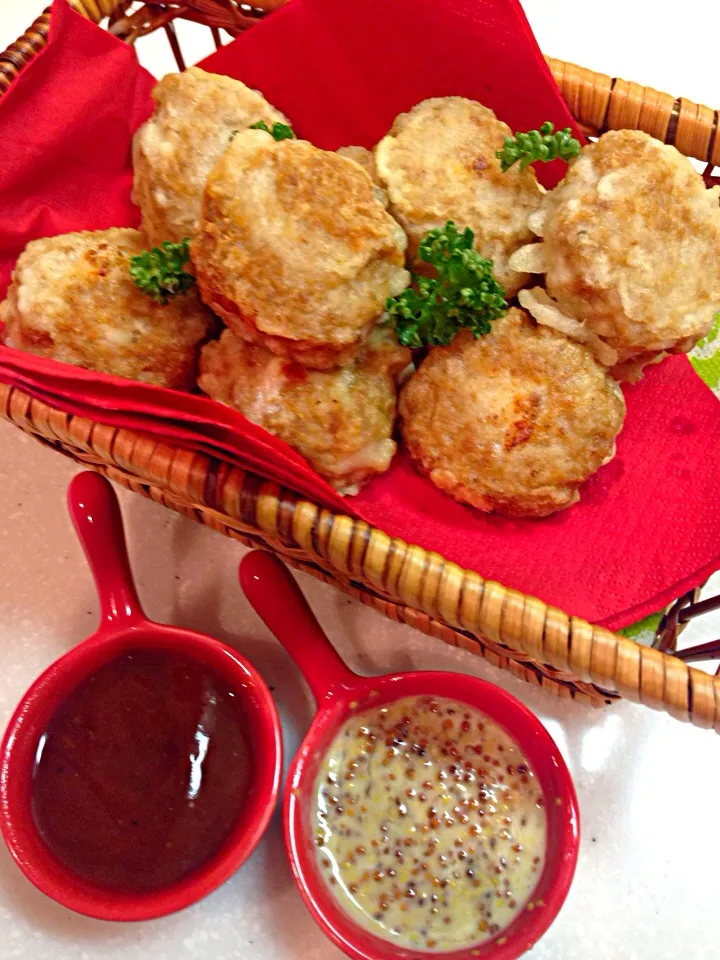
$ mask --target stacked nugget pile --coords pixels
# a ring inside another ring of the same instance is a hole
[[[375,331],[387,299],[404,290],[410,279],[404,266],[405,236],[378,198],[368,176],[356,163],[297,139],[276,140],[261,129],[238,132],[211,173],[206,186],[203,212],[190,249],[202,297],[228,325],[220,340],[203,348],[199,386],[213,397],[238,407],[247,417],[291,443],[340,490],[353,493],[370,476],[388,469],[396,448],[392,436],[396,405],[396,378],[411,357],[392,337]]]
[[[481,510],[515,516],[544,516],[577,502],[579,485],[615,454],[615,439],[623,424],[625,406],[620,390],[589,351],[556,331],[536,325],[515,307],[493,324],[491,332],[476,339],[463,330],[449,346],[433,346],[400,395],[401,434],[417,468],[439,488]],[[532,168],[516,165],[504,172],[496,155],[512,131],[484,106],[459,97],[427,100],[400,117],[374,151],[376,170],[388,193],[390,209],[408,233],[413,258],[424,234],[450,220],[473,229],[477,253],[490,260],[509,300],[531,281],[528,273],[512,265],[516,252],[534,238],[530,227],[544,199]]]
[[[192,385],[199,356],[199,388],[291,444],[336,488],[349,494],[389,466],[397,447],[393,435],[398,411],[402,438],[418,470],[447,493],[478,508],[514,516],[544,516],[577,502],[582,483],[613,456],[626,409],[617,380],[638,378],[646,364],[689,349],[707,333],[720,306],[720,206],[685,157],[640,132],[608,133],[572,158],[565,180],[546,194],[528,163],[500,163],[510,129],[483,105],[457,96],[426,100],[398,118],[373,151],[351,145],[331,153],[292,136],[281,113],[238,81],[194,69],[162,79],[154,91],[156,112],[135,134],[134,195],[143,215],[142,231],[112,230],[34,241],[20,257],[8,298],[0,308],[7,344],[94,369],[185,390]],[[412,352],[399,344],[385,304],[437,276],[421,250],[429,231],[442,231],[449,222],[472,230],[473,253],[490,262],[510,308],[487,329],[461,330],[448,344]],[[190,291],[158,304],[134,287],[125,266],[138,248],[189,240]],[[208,340],[223,322],[220,339]]]

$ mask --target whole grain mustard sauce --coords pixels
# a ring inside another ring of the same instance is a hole
[[[335,896],[352,918],[370,932],[403,948],[437,952],[470,948],[501,933],[523,909],[543,905],[529,900],[543,867],[546,841],[546,819],[542,792],[526,759],[506,732],[478,710],[447,698],[409,697],[360,713],[349,720],[331,743],[316,780],[314,826],[320,869]]]

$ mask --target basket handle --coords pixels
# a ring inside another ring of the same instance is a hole
[[[256,612],[289,653],[305,677],[316,700],[320,702],[335,691],[354,687],[358,680],[338,655],[322,629],[297,583],[286,566],[274,555],[266,551],[256,550],[246,555],[240,563],[239,576],[243,591]]]
[[[117,497],[109,481],[99,474],[85,470],[72,479],[68,491],[68,505],[71,518],[93,574],[99,596],[102,626],[120,625],[124,627],[145,618],[136,592],[128,557],[122,518]]]

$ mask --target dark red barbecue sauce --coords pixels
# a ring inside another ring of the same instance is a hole
[[[204,864],[217,852],[241,816],[252,780],[252,756],[245,715],[236,695],[218,672],[192,659],[160,650],[141,650],[125,653],[96,671],[72,691],[54,715],[38,750],[33,783],[32,810],[37,829],[52,852],[71,870],[90,882],[125,892],[152,891],[175,883]]]

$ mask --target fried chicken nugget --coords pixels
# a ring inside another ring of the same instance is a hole
[[[494,323],[490,333],[475,340],[468,330],[457,335],[450,346],[434,348],[400,393],[401,436],[419,470],[444,492],[481,510],[517,517],[542,517],[569,506],[579,499],[578,487],[615,454],[615,439],[623,424],[626,404],[618,387],[587,348],[546,327],[536,326],[522,310],[513,309]]]
[[[337,155],[353,160],[363,168],[375,185],[376,189],[375,193],[377,197],[383,204],[387,208],[389,204],[387,193],[378,174],[373,153],[369,150],[361,146],[351,145],[342,147],[337,150]]]
[[[197,347],[213,327],[215,318],[199,299],[195,290],[175,297],[167,305],[159,305],[136,287],[129,273],[130,259],[148,246],[147,236],[134,229],[114,228],[102,231],[73,233],[31,241],[18,259],[6,300],[0,306],[0,321],[5,325],[3,340],[8,346],[81,367],[170,388],[191,389],[195,381]]]
[[[202,349],[199,385],[210,396],[239,410],[250,420],[278,436],[299,451],[322,476],[343,493],[354,493],[369,478],[388,469],[396,448],[392,435],[396,409],[396,378],[409,362],[411,352],[380,332],[374,335],[366,350],[349,366],[325,371],[311,370],[279,357],[262,347],[242,340],[226,329],[218,341],[209,343]]]
[[[356,355],[383,311],[386,299],[401,292],[410,282],[404,266],[405,235],[375,196],[372,181],[357,163],[299,140],[274,141],[267,133],[252,129],[236,136],[210,175],[206,189],[203,217],[190,249],[202,297],[237,335],[309,367],[324,369],[347,362]]]
[[[528,274],[515,272],[508,267],[508,257],[533,237],[526,221],[541,202],[542,194],[531,167],[522,172],[517,165],[503,174],[496,153],[513,132],[491,110],[474,101],[459,96],[424,100],[408,112],[397,117],[390,132],[375,148],[375,162],[380,179],[386,187],[390,201],[390,210],[408,233],[410,258],[415,259],[420,241],[430,229],[441,228],[452,219],[460,229],[470,226],[475,234],[475,248],[484,258],[493,260],[495,275],[510,298],[529,280]]]
[[[169,74],[157,84],[152,93],[156,106],[153,116],[137,130],[133,142],[134,200],[141,208],[143,219],[142,225],[154,246],[166,240],[177,242],[194,235],[197,220],[201,211],[203,194],[208,175],[229,142],[234,131],[247,129],[253,123],[263,119],[270,127],[275,122],[288,122],[282,114],[268,103],[261,94],[237,80],[193,67],[182,73]]]
[[[699,174],[679,151],[639,131],[611,131],[583,149],[559,186],[545,197],[541,216],[534,222],[545,242],[518,252],[512,262],[527,263],[527,251],[535,261],[534,270],[545,273],[548,298],[537,291],[522,291],[521,302],[540,322],[554,322],[549,307],[560,313],[559,325],[573,336],[572,323],[581,324],[580,337],[586,332],[599,339],[611,349],[605,361],[619,378],[635,379],[642,366],[669,353],[688,352],[710,329],[714,315],[720,308],[720,208],[717,190],[707,190]]]

